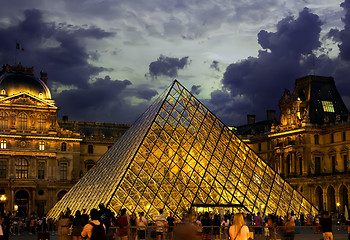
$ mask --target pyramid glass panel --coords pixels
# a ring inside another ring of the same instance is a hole
[[[158,210],[162,208],[180,218],[183,213],[199,205],[204,206],[227,205],[238,204],[244,207],[245,211],[253,212],[260,211],[266,214],[286,215],[287,211],[293,210],[297,215],[302,213],[316,215],[317,209],[281,177],[198,100],[178,82],[174,81],[172,85],[160,96],[119,140],[101,157],[97,163],[50,211],[48,216],[57,219],[61,211],[65,211],[69,207],[74,214],[77,210],[97,208],[99,203],[103,203],[117,214],[122,207],[135,212],[144,211],[150,220],[158,214]]]

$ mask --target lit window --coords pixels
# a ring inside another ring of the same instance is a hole
[[[88,153],[91,153],[92,155],[93,151],[93,145],[88,145]]]
[[[16,178],[19,179],[24,179],[28,178],[28,161],[26,159],[22,158],[21,159],[17,159],[16,162],[15,166],[16,170]]]
[[[324,112],[335,112],[334,110],[333,103],[330,101],[322,101],[322,104]]]
[[[43,93],[39,93],[39,98],[42,99],[43,99]]]
[[[60,179],[62,180],[66,180],[67,178],[67,165],[69,164],[65,163],[60,163]]]
[[[38,130],[41,131],[45,131],[46,127],[46,120],[44,116],[43,115],[39,115],[38,118]]]
[[[7,174],[7,162],[5,161],[0,161],[0,178],[2,179],[6,178]]]
[[[4,140],[1,140],[0,148],[2,149],[6,149],[7,145],[7,143],[6,145],[7,141],[3,139]]]
[[[8,129],[8,114],[4,112],[0,112],[0,128],[3,129]]]
[[[5,89],[2,89],[1,91],[1,95],[5,95],[6,93]]]
[[[27,128],[27,120],[28,118],[26,114],[22,112],[23,113],[20,113],[18,117],[19,119],[19,129],[22,130],[26,130]]]
[[[41,151],[45,150],[45,142],[44,141],[40,141],[39,144],[39,150],[43,150]]]
[[[38,165],[38,179],[44,179],[45,175],[45,162],[39,162]]]
[[[67,144],[65,142],[61,144],[61,151],[66,151]]]

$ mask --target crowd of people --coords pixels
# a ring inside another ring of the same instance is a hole
[[[164,215],[163,210],[159,210],[159,215],[154,216],[152,220],[148,220],[143,212],[128,214],[126,209],[122,209],[118,217],[101,203],[99,209],[91,209],[89,216],[85,210],[75,212],[74,217],[69,209],[61,213],[57,222],[45,217],[37,217],[33,212],[30,218],[20,218],[11,213],[1,214],[0,223],[0,240],[7,240],[10,235],[19,235],[25,232],[34,235],[37,233],[50,233],[53,235],[57,234],[59,240],[78,240],[87,239],[110,240],[114,239],[131,240],[156,239],[154,240],[177,239],[185,240],[188,239],[200,239],[204,240],[219,239],[243,240],[250,239],[266,240],[275,239],[277,233],[276,229],[279,229],[279,234],[286,240],[293,240],[295,235],[299,230],[299,226],[314,226],[315,233],[323,233],[323,239],[333,239],[332,226],[334,222],[328,212],[314,217],[310,215],[300,215],[298,219],[293,212],[283,217],[273,215],[263,216],[258,212],[256,215],[239,213],[235,214],[228,211],[224,214],[214,214],[210,212],[200,213],[196,215],[188,214],[183,215],[181,221],[176,221],[172,213],[167,216]],[[340,217],[336,222],[346,225],[349,222]]]

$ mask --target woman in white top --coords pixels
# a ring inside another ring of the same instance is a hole
[[[240,213],[234,215],[233,225],[230,227],[229,231],[230,239],[233,240],[248,240],[249,238],[249,228],[245,225],[244,224],[244,219],[242,214]]]

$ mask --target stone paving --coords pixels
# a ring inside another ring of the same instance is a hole
[[[322,234],[314,234],[312,229],[302,229],[300,234],[295,234],[295,240],[318,240],[322,239]],[[20,235],[11,235],[9,239],[12,240],[38,240],[38,235],[30,235],[26,232],[25,232]],[[341,230],[333,229],[334,239],[335,240],[348,240],[348,236],[346,231],[345,230]],[[58,238],[57,234],[52,234],[51,232],[50,236],[50,240],[58,240]],[[277,235],[277,239],[281,239],[281,235]],[[265,240],[265,238],[261,239]],[[115,238],[118,239],[118,238],[119,237]]]

